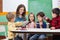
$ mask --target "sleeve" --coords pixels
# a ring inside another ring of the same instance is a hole
[[[15,29],[16,28],[12,25],[14,24],[9,24],[8,26],[8,30],[11,31]]]
[[[8,25],[8,29],[10,32],[13,28],[12,27],[12,25]]]
[[[49,18],[45,20],[48,22],[49,24],[51,21]]]
[[[43,22],[43,28],[47,28],[47,26],[46,22]]]
[[[29,23],[27,26],[26,24],[26,28],[29,28],[30,27]]]
[[[60,29],[60,19],[59,17],[58,22],[55,28],[58,29]]]

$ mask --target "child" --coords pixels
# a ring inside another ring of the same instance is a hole
[[[30,13],[29,17],[28,15],[28,20],[29,22],[27,26],[25,27],[28,28],[35,28],[35,17],[33,13]]]
[[[46,24],[43,20],[44,15],[45,16],[43,12],[39,12],[37,15],[38,21],[36,24],[36,27],[39,28],[46,28]],[[41,40],[45,40],[43,39],[47,36],[44,34],[35,34],[29,39],[32,40],[36,40],[40,39]]]
[[[6,16],[6,17],[8,21],[8,38],[9,40],[13,40],[14,36],[14,34],[10,31],[15,30],[15,23],[14,25],[15,15],[11,12],[9,12]]]
[[[54,8],[52,11],[52,20],[50,20],[50,19],[46,17],[45,20],[46,18],[47,22],[49,22],[52,27],[50,28],[53,29],[59,29],[60,27],[60,18],[59,14],[60,12],[59,8]]]
[[[59,17],[60,9],[58,8],[54,8],[52,11],[52,20],[50,20],[50,19],[46,17],[45,20],[46,18],[47,22],[49,22],[52,27],[51,28],[52,30],[56,29],[60,29],[60,15]],[[59,39],[60,35],[59,38],[58,35],[54,36],[53,35],[53,40],[57,40],[58,39],[60,40],[60,37]],[[56,39],[56,38],[57,38],[57,39]]]
[[[29,17],[28,15],[28,20],[29,22],[27,26],[25,27],[28,28],[35,28],[36,27],[35,24],[35,17],[33,13],[30,13]],[[29,40],[29,38],[34,34],[29,34],[28,36],[28,40]]]

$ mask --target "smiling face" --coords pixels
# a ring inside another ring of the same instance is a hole
[[[37,15],[38,20],[39,22],[43,21],[43,19],[45,15],[43,12],[39,12]]]
[[[56,8],[52,9],[52,18],[54,18],[58,17],[60,13],[60,9],[59,8]]]
[[[16,17],[20,16],[25,17],[26,11],[25,5],[22,4],[18,5],[18,6],[16,10]]]
[[[42,18],[39,14],[37,17],[39,22],[41,22],[43,20],[43,16]]]
[[[54,13],[52,13],[52,18],[54,18],[58,16]]]
[[[21,7],[19,10],[20,15],[22,15],[24,11],[24,7]]]
[[[34,21],[34,15],[32,14],[30,14],[29,18],[31,22]]]

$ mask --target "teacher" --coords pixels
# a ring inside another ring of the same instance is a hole
[[[17,7],[16,12],[16,17],[15,22],[27,21],[26,20],[26,16],[25,18],[26,14],[26,9],[24,5],[22,4],[21,4]],[[24,35],[22,34],[18,34],[16,38],[16,40],[24,40],[22,38]],[[21,36],[22,36],[22,37],[21,37]]]
[[[21,4],[17,7],[16,14],[16,18],[15,22],[26,21],[25,14],[26,16],[26,9],[24,5],[22,4]]]

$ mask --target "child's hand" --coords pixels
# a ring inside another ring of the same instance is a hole
[[[55,27],[51,27],[51,30],[55,30]]]
[[[44,24],[41,22],[40,25],[41,26]]]
[[[44,15],[44,19],[47,20],[49,18],[45,16]]]

